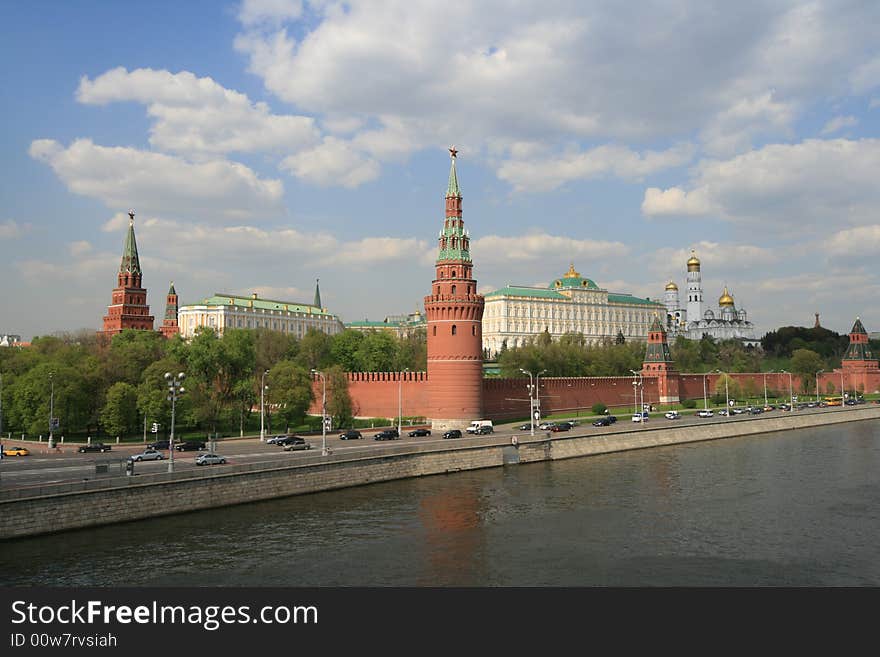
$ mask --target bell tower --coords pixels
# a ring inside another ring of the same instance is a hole
[[[463,428],[482,415],[482,318],[484,307],[484,297],[476,293],[476,281],[473,277],[473,264],[469,253],[470,239],[462,219],[462,197],[457,178],[456,165],[457,151],[454,146],[450,150],[451,166],[445,202],[445,219],[438,238],[438,254],[431,294],[424,298],[427,321],[427,368],[429,392],[429,415],[433,429]]]
[[[112,290],[112,302],[108,307],[108,313],[103,319],[103,334],[109,338],[125,329],[154,330],[154,317],[149,314],[149,307],[146,302],[147,292],[142,286],[142,272],[140,267],[134,228],[134,211],[129,212],[130,221],[124,247],[122,258],[117,277],[117,287]]]

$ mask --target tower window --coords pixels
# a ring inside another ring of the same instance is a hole
[[[454,278],[456,277],[456,272],[454,269],[451,273],[451,277]]]
[[[456,287],[457,286],[453,285],[451,287],[451,294],[454,295],[456,294]]]
[[[476,336],[476,325],[472,326],[472,335],[475,336]]]
[[[452,325],[451,330],[452,335],[456,335],[457,333],[457,329],[456,325]]]
[[[436,336],[437,334],[437,328],[435,325],[433,328],[433,336]]]

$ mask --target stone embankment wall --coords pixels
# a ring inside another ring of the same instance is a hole
[[[463,443],[407,445],[394,446],[396,452],[353,457],[333,455],[323,462],[227,473],[202,473],[187,479],[140,484],[135,482],[116,488],[59,494],[0,502],[0,538],[15,538],[205,509],[399,479],[523,463],[546,461],[637,449],[727,438],[854,421],[880,421],[880,406],[867,406],[828,412],[803,412],[780,416],[766,416],[742,421],[712,422],[701,425],[677,426],[661,423],[649,429],[629,428],[611,433],[587,427],[567,435],[519,436],[515,446],[509,438],[489,437]]]

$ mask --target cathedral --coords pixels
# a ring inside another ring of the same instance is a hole
[[[701,263],[693,251],[687,262],[687,304],[682,305],[679,295],[679,289],[676,283],[671,281],[665,286],[664,303],[666,310],[668,335],[673,338],[680,335],[693,340],[698,340],[707,335],[717,340],[735,339],[741,341],[746,347],[760,347],[760,341],[753,323],[748,320],[745,309],[737,309],[733,297],[726,286],[718,300],[718,306],[714,309],[704,304],[701,277]]]

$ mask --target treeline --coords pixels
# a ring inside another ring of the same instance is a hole
[[[258,417],[262,383],[267,423],[279,430],[302,424],[312,399],[311,369],[323,372],[327,385],[327,409],[336,428],[352,422],[352,406],[347,390],[346,371],[378,371],[425,370],[426,348],[424,332],[400,339],[387,332],[363,333],[349,329],[333,337],[312,329],[302,339],[267,330],[228,330],[220,337],[206,327],[188,342],[178,337],[167,341],[158,332],[126,330],[107,341],[90,332],[35,338],[30,349],[0,348],[0,363],[3,434],[48,435],[51,403],[59,423],[55,435],[131,435],[143,431],[144,424],[158,423],[164,436],[170,427],[171,411],[165,374],[185,373],[184,393],[176,405],[175,419],[177,432],[196,429],[211,433],[240,433],[253,424],[255,412]]]

